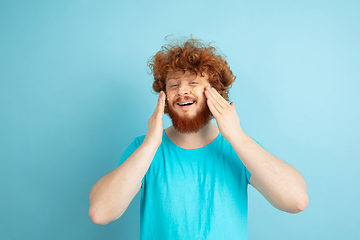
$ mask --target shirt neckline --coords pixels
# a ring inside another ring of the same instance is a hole
[[[200,148],[188,149],[183,148],[177,145],[173,142],[170,139],[167,135],[165,131],[165,129],[163,129],[163,135],[165,138],[170,144],[170,145],[174,146],[174,147],[184,151],[200,151],[205,149],[211,147],[211,145],[215,144],[221,136],[221,135],[220,131],[219,133],[213,141],[212,141],[208,144],[203,147]]]

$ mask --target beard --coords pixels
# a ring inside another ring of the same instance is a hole
[[[212,115],[206,103],[197,111],[196,116],[192,117],[186,117],[188,116],[183,117],[178,114],[174,111],[172,106],[167,106],[167,111],[172,121],[174,128],[181,133],[196,133],[212,119]]]

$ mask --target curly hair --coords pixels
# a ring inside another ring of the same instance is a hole
[[[153,75],[154,76],[153,89],[156,92],[164,91],[166,94],[166,79],[168,73],[178,71],[189,71],[196,75],[206,73],[209,75],[209,82],[228,102],[229,98],[228,93],[232,83],[234,82],[236,77],[233,74],[225,59],[225,57],[218,54],[215,48],[209,44],[204,44],[200,39],[193,39],[192,37],[181,44],[171,43],[162,47],[160,51],[155,54],[149,61],[148,64]]]

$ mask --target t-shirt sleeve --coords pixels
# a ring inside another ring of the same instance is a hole
[[[251,176],[251,173],[248,171],[246,167],[245,168],[245,174],[248,184]],[[254,141],[262,147],[263,147],[257,140],[253,139]]]
[[[245,169],[245,174],[247,181],[248,185],[249,183],[249,179],[250,181],[251,173],[246,169],[248,168],[244,167]]]
[[[118,163],[117,167],[119,166],[128,159],[131,155],[142,143],[145,137],[146,136],[143,136],[135,138],[135,140],[127,147],[122,156],[120,159],[119,163]],[[144,179],[143,177],[142,182],[144,185]]]

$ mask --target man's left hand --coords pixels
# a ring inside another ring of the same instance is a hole
[[[243,132],[240,126],[240,121],[235,109],[233,101],[229,104],[215,89],[211,87],[207,87],[205,90],[205,95],[207,99],[207,104],[210,110],[215,118],[220,131],[223,136],[230,144],[234,143],[239,136]]]

